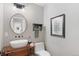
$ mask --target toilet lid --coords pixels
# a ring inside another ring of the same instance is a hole
[[[44,50],[40,50],[42,51],[37,51],[36,54],[40,56],[50,56],[49,52],[48,52]]]

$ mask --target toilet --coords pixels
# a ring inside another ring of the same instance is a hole
[[[38,42],[40,43],[35,43],[35,54],[39,56],[50,56],[50,53],[49,52],[45,50],[44,45],[44,43],[42,42]]]

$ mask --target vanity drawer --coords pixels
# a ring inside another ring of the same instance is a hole
[[[15,49],[10,47],[5,47],[4,50],[3,54],[6,56],[29,56],[34,54],[34,47],[26,46],[27,47],[19,48]]]
[[[27,56],[28,55],[28,51],[25,49],[21,50],[19,50],[12,52],[7,55],[11,56]]]

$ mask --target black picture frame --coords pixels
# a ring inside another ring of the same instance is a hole
[[[50,24],[51,26],[50,25],[51,31],[51,36],[56,36],[65,38],[65,14],[63,14],[50,18]]]

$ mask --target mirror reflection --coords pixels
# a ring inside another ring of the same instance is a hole
[[[10,23],[12,29],[15,33],[20,34],[24,32],[27,26],[25,25],[27,25],[26,20],[24,16],[20,14],[16,14],[12,16]]]

